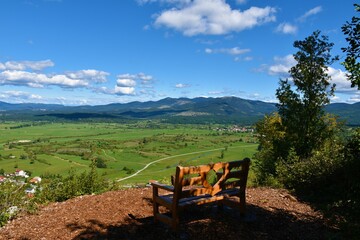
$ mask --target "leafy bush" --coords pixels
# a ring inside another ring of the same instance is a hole
[[[273,182],[276,177],[276,165],[279,159],[286,159],[289,146],[288,145],[285,140],[285,133],[280,116],[276,113],[271,115],[266,116],[256,124],[256,128],[258,133],[259,147],[259,151],[255,154],[254,171],[255,169],[256,179],[258,184],[265,184],[269,182]]]
[[[339,168],[341,167],[342,162],[341,155],[342,145],[335,142],[328,141],[322,148],[313,152],[312,156],[302,160],[295,152],[294,150],[290,150],[287,161],[282,160],[277,163],[276,170],[280,182],[284,184],[287,188],[294,189],[298,191],[313,191],[317,192],[326,186]]]
[[[107,163],[106,165],[105,160],[100,157],[96,157],[94,160],[97,168],[107,168]]]
[[[22,212],[30,212],[36,209],[36,199],[29,198],[25,193],[25,189],[30,186],[27,184],[20,184],[10,181],[6,181],[0,184],[0,227],[6,224],[10,219],[14,218],[18,214]]]
[[[95,161],[93,161],[90,172],[82,172],[80,175],[73,171],[70,171],[68,176],[64,177],[58,175],[54,176],[50,179],[47,179],[47,182],[43,184],[43,190],[38,198],[41,198],[43,202],[50,201],[64,201],[71,198],[82,195],[89,194],[99,193],[108,190],[110,186],[109,182],[102,178],[97,174],[96,169]]]

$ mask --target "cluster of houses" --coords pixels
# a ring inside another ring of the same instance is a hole
[[[5,175],[0,175],[0,184],[7,181],[21,185],[28,183],[29,183],[29,185],[24,192],[30,196],[36,193],[37,185],[38,184],[42,181],[41,177],[36,176],[28,180],[30,176],[29,176],[27,172],[23,170],[17,169],[14,173],[4,174]]]
[[[224,128],[217,128],[214,130],[218,131],[223,132],[221,131],[234,132],[254,132],[254,129],[251,127],[245,127],[234,125],[233,126]]]

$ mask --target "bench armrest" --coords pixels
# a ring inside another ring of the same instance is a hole
[[[152,187],[157,188],[163,189],[171,192],[174,192],[174,187],[169,185],[163,184],[157,182],[153,182],[151,183]]]

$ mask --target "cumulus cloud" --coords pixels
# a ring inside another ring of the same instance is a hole
[[[322,11],[322,7],[321,6],[317,6],[317,7],[311,9],[304,14],[300,17],[298,18],[298,22],[299,21],[303,22],[304,21],[309,17],[313,15],[315,15],[321,12]]]
[[[67,88],[78,87],[85,87],[89,85],[88,81],[83,79],[73,79],[63,74],[55,75],[46,75],[46,74],[14,70],[7,70],[0,73],[0,85],[29,86],[27,87],[42,88],[48,85],[55,85],[61,87]]]
[[[0,64],[0,85],[24,86],[36,88],[43,88],[49,86],[57,86],[63,88],[73,88],[90,87],[92,82],[99,83],[107,82],[107,77],[109,73],[92,69],[82,70],[71,72],[67,72],[59,74],[46,74],[40,71],[45,68],[52,67],[55,65],[51,60],[44,60],[42,61],[8,61]]]
[[[24,70],[29,69],[37,71],[39,71],[45,68],[54,66],[54,63],[50,60],[44,60],[40,61],[8,61],[4,63],[1,63],[0,61],[0,70]]]
[[[137,82],[139,82],[142,84],[146,84],[150,83],[153,79],[152,75],[147,75],[141,72],[142,73],[134,74],[128,74],[130,73],[122,74],[118,75],[116,85],[114,90],[113,93],[119,95],[135,95],[135,91],[136,91],[135,87],[137,86]],[[110,91],[106,89],[99,89],[99,91],[106,93],[110,93]]]
[[[115,94],[120,95],[134,95],[135,93],[135,88],[133,87],[129,87],[115,86]]]
[[[351,82],[347,80],[346,73],[340,69],[336,69],[332,67],[328,67],[328,73],[330,77],[331,75],[332,83],[336,83],[336,91],[338,92],[345,93],[349,93],[353,94],[356,89],[352,88],[351,87]]]
[[[39,95],[33,94],[27,92],[19,91],[5,91],[0,93],[0,99],[6,99],[4,100],[12,99],[18,102],[20,101],[21,102],[24,100],[28,100],[35,101],[40,100],[43,98]]]
[[[284,57],[274,57],[274,60],[275,64],[268,67],[268,74],[272,75],[276,75],[284,77],[286,77],[289,75],[288,73],[292,66],[296,65],[297,62],[296,61],[293,57],[293,55],[288,55]]]
[[[67,71],[66,76],[72,79],[85,79],[88,81],[92,81],[98,83],[103,83],[107,81],[107,76],[110,75],[109,73],[92,69],[87,69],[89,70],[81,70],[73,72],[68,72]]]
[[[135,81],[138,80],[142,82],[140,83],[147,83],[154,79],[153,78],[151,75],[147,75],[143,73],[133,74],[125,73],[127,74],[122,74],[117,76],[119,80],[120,79],[131,79]]]
[[[227,34],[234,31],[237,32],[257,26],[268,22],[272,22],[276,20],[275,14],[276,12],[275,8],[269,7],[260,8],[258,7],[252,7],[244,11],[236,10],[231,9],[230,5],[225,2],[225,0],[194,0],[180,7],[164,11],[156,17],[155,26],[163,26],[174,29],[181,32],[187,36],[192,36],[201,34],[206,35],[216,35]]]
[[[298,29],[297,26],[289,24],[290,23],[282,23],[278,25],[276,29],[276,32],[278,32],[286,34],[294,34],[296,33]]]
[[[346,94],[350,94],[359,93],[360,91],[359,91],[355,88],[351,88],[351,84],[349,80],[348,82],[346,75],[346,72],[329,66],[328,69],[327,73],[331,78],[331,83],[335,83],[336,85],[336,92],[339,93]],[[284,57],[275,57],[274,60],[275,64],[271,65],[272,66],[267,66],[267,71],[269,75],[274,75],[282,77],[289,77],[289,70],[290,70],[292,66],[296,65],[296,61],[293,57],[292,55],[288,55]]]
[[[117,82],[117,86],[122,87],[135,87],[136,85],[136,81],[132,79],[118,79]]]
[[[205,49],[205,53],[211,54],[214,53],[220,53],[232,55],[240,55],[245,53],[250,52],[250,49],[240,49],[239,47],[236,47],[232,48],[225,48],[215,49],[207,48]]]

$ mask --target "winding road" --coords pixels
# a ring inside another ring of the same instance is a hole
[[[173,158],[190,155],[195,154],[210,152],[217,151],[225,149],[223,146],[222,148],[220,148],[209,150],[200,151],[187,153],[171,156],[159,159],[151,162],[144,166],[144,167],[133,174],[129,176],[116,180],[118,182],[123,181],[136,176],[137,175],[148,168],[151,165],[158,162]],[[245,147],[243,146],[238,146],[241,147]],[[231,148],[235,148],[237,147],[233,147]]]

